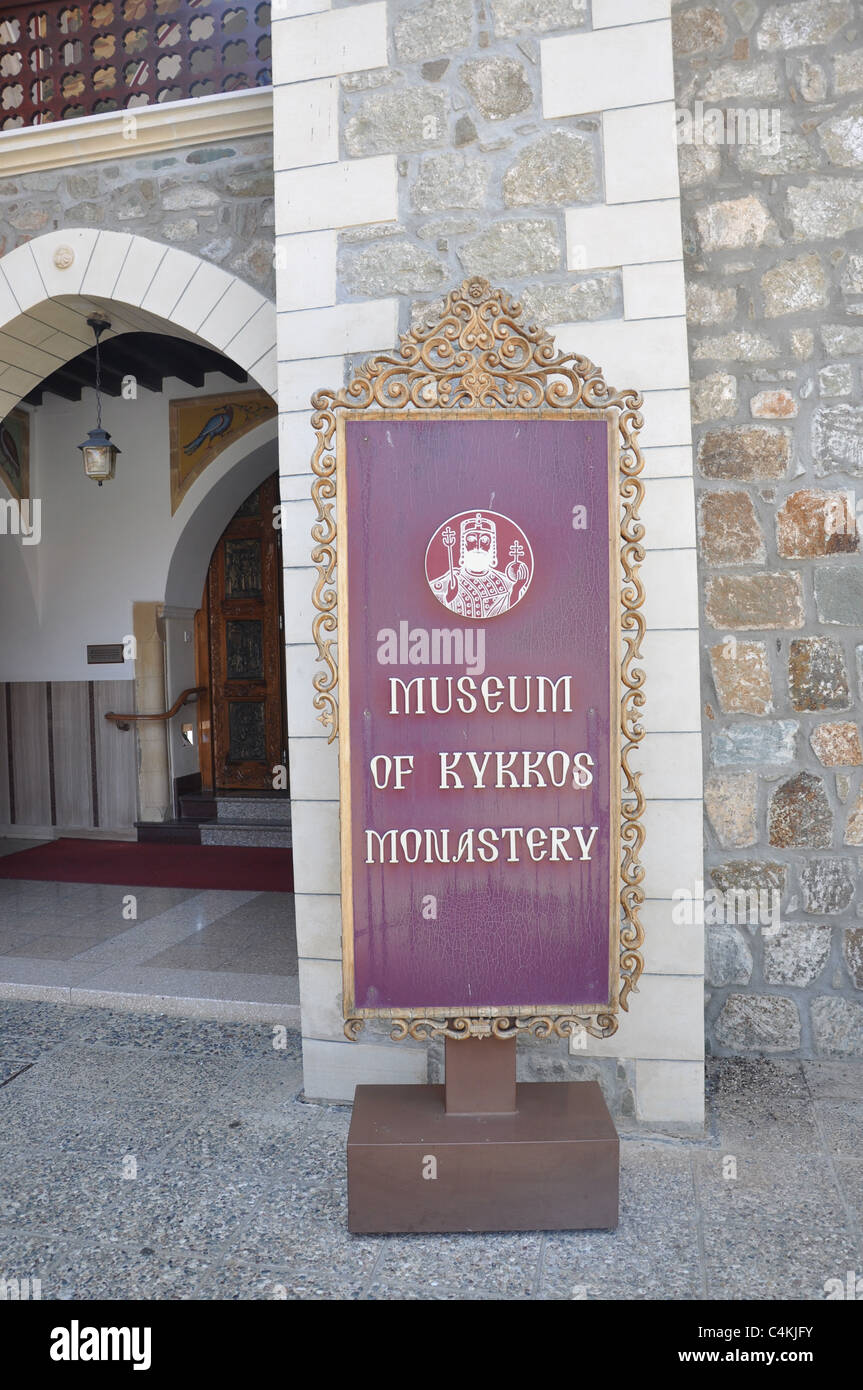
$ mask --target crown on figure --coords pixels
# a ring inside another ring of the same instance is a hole
[[[496,523],[490,518],[484,516],[478,510],[473,518],[468,518],[461,522],[460,531],[460,566],[465,565],[466,545],[468,536],[485,534],[490,536],[491,567],[497,567]]]

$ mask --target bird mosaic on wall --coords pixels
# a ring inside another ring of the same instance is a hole
[[[29,496],[29,417],[26,411],[16,408],[0,422],[0,481],[5,482],[12,495],[20,501]]]
[[[183,446],[184,453],[188,456],[193,454],[204,445],[211,446],[214,441],[229,430],[234,418],[234,410],[230,405],[224,404],[212,414],[195,438]]]
[[[277,407],[271,397],[260,389],[226,394],[190,397],[170,402],[171,438],[171,490],[172,512],[176,511],[186,492],[200,474],[226,448],[258,425],[275,416]]]
[[[0,425],[0,455],[5,469],[15,478],[20,478],[21,467],[19,453],[15,440],[7,427],[5,419]]]

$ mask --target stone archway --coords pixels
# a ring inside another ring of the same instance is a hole
[[[202,344],[232,359],[258,385],[275,398],[277,381],[275,304],[238,277],[194,255],[132,233],[75,227],[60,229],[35,238],[0,259],[0,420],[54,371],[92,346],[92,332],[85,322],[95,309],[105,309],[112,323],[102,342],[127,332],[162,333]],[[140,707],[150,709],[165,681],[164,610],[172,603],[169,591],[161,602],[134,603],[134,632],[139,645],[134,678]],[[228,505],[235,487],[224,478],[230,468],[266,444],[266,468],[272,472],[277,451],[275,421],[226,451],[217,472],[196,482],[179,513],[171,542],[174,553],[177,536],[212,486],[215,506]],[[143,819],[158,819],[170,803],[165,726],[139,726],[138,767],[139,806]],[[168,591],[178,583],[176,570],[165,578]],[[204,505],[201,513],[205,521],[213,507]]]
[[[38,236],[0,259],[0,419],[52,371],[92,345],[92,333],[86,326],[86,316],[98,307],[111,309],[112,334],[130,331],[168,332],[210,346],[232,359],[275,398],[277,387],[275,304],[241,279],[195,255],[134,234],[83,228],[67,228]]]

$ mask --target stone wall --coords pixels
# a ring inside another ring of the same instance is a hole
[[[62,227],[87,227],[134,233],[187,250],[247,281],[269,297],[275,298],[272,139],[260,135],[207,144],[137,158],[129,145],[119,144],[120,157],[63,169],[40,170],[0,180],[0,257],[35,236]]]
[[[678,6],[673,16],[677,100],[697,136],[698,101],[703,131],[724,131],[726,142],[680,144],[701,565],[707,888],[781,893],[781,920],[758,924],[723,920],[707,925],[708,1044],[716,1053],[765,1052],[798,1055],[863,1055],[863,895],[859,887],[863,832],[860,713],[863,660],[863,585],[855,491],[863,474],[863,46],[860,8],[850,0],[813,0],[775,5],[745,0]],[[731,108],[753,111],[741,142],[739,119],[730,132],[726,114]],[[771,144],[771,118],[780,112],[780,138]]]
[[[471,0],[443,0],[417,5],[414,0],[389,0],[393,66],[342,77],[342,157],[397,154],[399,181],[399,221],[385,226],[353,227],[340,232],[338,260],[339,297],[345,300],[388,294],[399,295],[402,332],[430,301],[432,315],[438,304],[433,295],[476,273],[516,294],[530,319],[544,324],[622,317],[620,269],[573,275],[566,262],[565,208],[602,202],[602,156],[598,115],[543,121],[538,35],[580,27],[586,19],[585,6],[562,0],[537,5],[521,0],[495,0],[484,7]]]
[[[652,695],[650,729],[643,747],[647,804],[645,973],[616,1034],[570,1055],[564,1042],[520,1043],[520,1072],[534,1078],[597,1075],[615,1113],[643,1123],[700,1124],[703,1112],[703,954],[700,922],[681,927],[672,920],[672,891],[683,882],[693,889],[703,873],[698,613],[687,344],[668,0],[400,0],[372,3],[284,0],[273,27],[280,436],[287,608],[299,616],[286,627],[296,906],[306,1095],[349,1099],[357,1082],[426,1081],[426,1047],[389,1041],[385,1025],[367,1026],[359,1042],[345,1042],[341,1001],[341,925],[336,758],[311,704],[312,677],[321,671],[310,637],[308,598],[316,577],[310,566],[309,393],[342,382],[369,353],[393,349],[399,332],[436,313],[442,294],[471,274],[483,274],[523,303],[528,318],[554,331],[559,348],[589,355],[613,387],[637,386],[645,392],[644,457],[648,485],[644,662]],[[432,1048],[428,1074],[438,1075],[440,1050]]]

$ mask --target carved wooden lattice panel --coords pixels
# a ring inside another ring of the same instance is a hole
[[[0,130],[251,88],[271,85],[270,0],[134,0],[59,0],[43,0],[36,4],[0,5]]]

